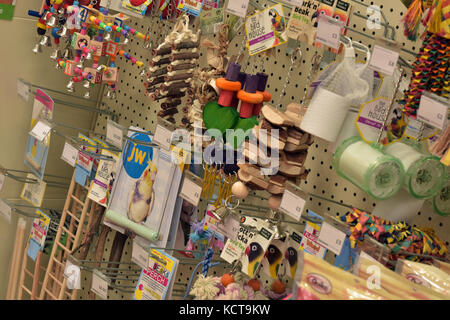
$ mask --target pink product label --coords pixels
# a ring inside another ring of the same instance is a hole
[[[359,116],[358,122],[375,128],[378,129],[380,129],[382,127],[382,123],[377,122],[364,117]]]
[[[54,103],[50,96],[41,90],[39,89],[36,90],[37,93],[35,97],[35,99],[42,103],[46,108],[48,111],[52,112]]]
[[[144,271],[147,275],[157,282],[164,286],[167,286],[168,280],[168,279],[164,277],[160,274],[153,270],[149,269],[145,270],[147,271]]]
[[[249,40],[249,45],[251,45],[251,46],[256,44],[260,42],[262,42],[273,37],[274,37],[274,32],[271,32],[267,34],[257,38],[250,41]]]
[[[316,242],[317,240],[317,236],[315,236],[310,233],[306,231],[305,230],[304,235],[306,238],[311,240],[312,241]]]

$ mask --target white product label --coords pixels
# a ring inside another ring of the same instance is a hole
[[[2,189],[4,184],[5,179],[5,175],[4,175],[0,173],[0,193]]]
[[[94,270],[92,274],[92,283],[91,290],[97,295],[103,299],[107,300],[108,296],[108,282],[103,274],[97,270]]]
[[[68,280],[66,282],[68,289],[74,290],[72,289],[81,289],[81,272],[80,267],[74,264],[69,260],[67,260],[63,276]]]
[[[198,206],[202,190],[202,187],[191,180],[189,178],[185,177],[181,190],[180,195],[180,197],[186,200],[195,206]]]
[[[215,216],[208,209],[207,213],[205,217],[205,225],[207,229],[218,233],[223,235],[232,240],[237,241],[237,235],[240,229],[240,225],[239,221],[229,216],[224,220],[226,221],[219,222]]]
[[[392,77],[399,58],[399,53],[395,51],[386,48],[375,44],[372,54],[369,66],[375,70]]]
[[[146,269],[148,268],[149,258],[149,253],[142,247],[137,243],[133,240],[132,255],[132,262],[133,262],[140,266],[141,268]]]
[[[249,1],[250,0],[230,0],[226,9],[226,12],[228,12],[234,15],[238,16],[242,18],[245,18],[247,12]]]
[[[331,21],[325,16],[320,16],[318,20],[318,26],[316,36],[316,41],[334,49],[339,49],[340,44],[341,24],[337,23],[338,22]]]
[[[302,6],[303,2],[303,0],[282,0],[282,2],[286,3],[293,6],[300,7]]]
[[[78,154],[79,150],[69,143],[67,141],[64,146],[61,158],[63,160],[70,165],[70,166],[75,167],[78,156]]]
[[[327,248],[336,254],[339,255],[342,249],[344,242],[346,236],[345,233],[335,228],[331,225],[323,221],[321,228],[319,236],[317,242],[323,246]]]
[[[11,209],[9,205],[4,202],[4,201],[0,199],[0,215],[6,219],[10,224],[11,222]]]
[[[286,189],[283,194],[279,209],[298,221],[300,220],[306,201],[300,197]]]
[[[41,207],[46,188],[46,183],[43,181],[39,181],[36,183],[25,183],[23,189],[22,188],[21,198],[28,202],[37,207]],[[27,175],[27,178],[31,180],[32,179],[36,180],[36,177],[32,174],[31,173]]]
[[[156,130],[154,136],[154,142],[169,150],[171,145],[172,135],[172,131],[171,131],[163,126],[159,125],[157,125]]]
[[[406,136],[411,139],[416,140],[418,139],[421,129],[423,122],[420,121],[412,118],[409,118],[407,127],[405,131],[405,136]],[[424,124],[423,132],[422,133],[421,140],[434,139],[436,139],[432,137],[435,137],[439,131],[439,130],[427,124]]]
[[[30,132],[30,136],[31,135],[37,139],[38,141],[42,142],[49,133],[51,130],[51,126],[47,123],[43,121],[39,121]]]
[[[445,129],[447,122],[447,117],[449,105],[448,100],[446,104],[435,99],[434,99],[426,94],[422,94],[417,116],[418,119],[441,130]]]
[[[112,121],[108,120],[107,124],[106,137],[106,141],[110,143],[120,149],[122,149],[123,145],[123,135],[124,131],[122,127],[118,124]]]
[[[29,85],[25,84],[21,79],[18,79],[17,82],[17,93],[26,101],[30,100],[29,99],[30,89]]]

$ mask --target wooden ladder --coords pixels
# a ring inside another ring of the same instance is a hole
[[[41,289],[39,298],[40,300],[49,299],[54,300],[75,299],[77,290],[70,290],[66,288],[66,279],[63,275],[67,258],[80,243],[83,234],[86,230],[85,223],[87,217],[90,221],[93,215],[92,212],[96,204],[87,197],[88,188],[80,185],[75,182],[75,169],[72,178],[56,235]],[[65,245],[60,241],[63,234],[67,234],[67,239]],[[70,219],[70,224],[65,222]],[[68,228],[65,227],[69,224]]]
[[[42,285],[42,281],[40,281],[41,271],[45,272],[46,268],[42,266],[42,260],[43,252],[41,251],[38,252],[35,262],[34,261],[33,271],[28,270],[27,266],[30,260],[33,261],[28,256],[27,252],[29,247],[29,241],[24,251],[22,263],[20,280],[19,287],[18,296],[18,300],[25,300],[26,295],[28,295],[30,300],[35,300],[39,299],[39,287]],[[31,279],[31,288],[27,288],[26,281],[28,275]]]

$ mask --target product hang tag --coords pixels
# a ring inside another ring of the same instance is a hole
[[[405,130],[404,136],[409,138],[413,140],[417,140],[419,136],[421,130],[421,126],[424,125],[424,126],[421,137],[421,141],[432,139],[438,134],[439,130],[433,127],[416,119],[410,118],[412,117],[407,117],[408,121],[408,122],[407,126]]]
[[[106,141],[106,142],[110,143],[114,146],[120,149],[124,148],[123,147],[123,140],[124,132],[125,128],[117,123],[109,119],[107,120]]]
[[[336,20],[330,17],[323,15],[319,15],[318,22],[316,37],[316,41],[334,49],[339,49],[340,43],[340,39],[341,31],[343,26],[342,22]]]
[[[438,129],[443,130],[447,127],[448,109],[450,105],[450,99],[445,99],[429,92],[424,92],[421,97],[419,108],[417,112],[417,119],[426,123]]]
[[[17,79],[17,93],[26,101],[30,100],[29,99],[29,95],[31,91],[29,85],[25,83],[22,79]]]
[[[205,222],[204,224],[208,230],[218,233],[225,236],[230,239],[236,241],[240,226],[240,222],[231,216],[230,215],[225,218],[224,221],[219,221],[215,215],[210,211],[215,209],[209,208],[205,216]]]
[[[163,119],[159,118],[158,117],[158,121],[154,136],[153,141],[158,144],[162,147],[168,150],[170,150],[170,149],[172,142],[172,136],[173,132],[176,128],[173,124]]]
[[[279,210],[287,214],[296,220],[299,221],[304,210],[306,202],[303,198],[306,198],[306,193],[302,192],[297,186],[287,183],[285,190],[283,194],[279,208]]]
[[[188,171],[186,171],[182,187],[181,188],[180,197],[184,199],[193,205],[197,207],[200,200],[200,198],[202,190],[203,182],[200,178],[195,176],[195,175]]]
[[[397,65],[399,57],[399,52],[400,48],[399,44],[393,41],[387,39],[381,38],[377,38],[374,46],[369,64],[369,67],[385,75],[392,76]]]
[[[97,295],[103,299],[106,300],[108,299],[108,286],[110,282],[110,280],[102,273],[98,270],[94,269],[92,273],[92,283],[91,290]]]
[[[39,207],[43,204],[42,203],[44,196],[47,184],[44,181],[38,180],[37,183],[25,183],[20,196],[22,199],[28,202],[34,206]],[[27,179],[32,180],[32,179],[37,180],[37,178],[31,173],[27,174]]]
[[[149,256],[149,252],[142,247],[135,241],[133,241],[132,252],[132,258],[131,260],[142,268],[144,269],[148,268]]]
[[[29,133],[32,136],[38,140],[38,141],[43,142],[44,140],[50,132],[52,128],[52,126],[48,121],[44,120],[40,120],[33,128]]]
[[[70,257],[66,260],[66,263],[63,275],[67,280],[66,282],[68,289],[81,289],[81,270],[78,264],[75,260],[74,258]]]
[[[241,18],[245,18],[248,8],[249,0],[229,0],[226,8],[226,12],[228,12],[234,15],[241,17]]]
[[[347,226],[336,219],[330,216],[326,215],[320,229],[320,232],[317,241],[319,244],[330,250],[337,255],[339,255],[342,249],[348,228]]]
[[[189,1],[179,1],[178,8],[178,10],[180,10],[187,13],[187,14],[192,15],[196,17],[199,17],[202,11],[203,5],[205,0],[191,0]]]
[[[80,151],[71,144],[67,142],[65,142],[65,143],[61,157],[61,159],[70,165],[70,166],[75,167],[78,157],[78,152]]]
[[[11,207],[1,199],[0,200],[0,215],[5,218],[8,222],[9,223],[11,223]]]

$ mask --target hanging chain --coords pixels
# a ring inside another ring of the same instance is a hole
[[[302,52],[300,48],[301,47],[297,47],[292,54],[290,66],[287,74],[285,80],[284,84],[279,97],[278,102],[276,105],[276,109],[280,108],[282,99],[285,94],[290,80],[291,74],[294,68],[295,60],[298,58],[301,64]]]
[[[307,86],[309,86],[311,81],[312,75],[313,74],[315,74],[319,68],[322,57],[318,52],[318,50],[316,50],[311,60],[312,60],[312,63],[306,80]],[[304,92],[304,94],[300,102],[302,106],[303,107],[304,107],[307,91],[306,89]]]

